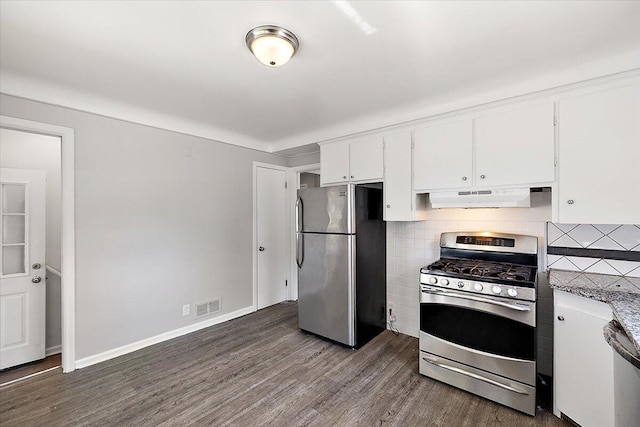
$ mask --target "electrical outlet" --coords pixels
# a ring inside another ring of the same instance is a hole
[[[190,314],[190,304],[186,304],[182,306],[182,315],[185,316],[189,316]]]

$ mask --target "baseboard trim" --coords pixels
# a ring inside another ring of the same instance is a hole
[[[253,306],[249,306],[220,316],[204,320],[200,322],[170,331],[151,337],[84,358],[76,360],[75,365],[76,369],[80,369],[124,355],[155,344],[175,338],[218,324],[255,312]]]
[[[62,348],[61,345],[57,345],[55,346],[49,347],[45,349],[45,356],[50,356],[56,354],[58,354],[62,352]]]

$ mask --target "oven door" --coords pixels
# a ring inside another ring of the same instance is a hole
[[[471,294],[422,286],[420,303],[420,350],[474,367],[523,382],[534,386],[536,373],[535,360],[535,303],[527,301],[516,301],[503,298]]]

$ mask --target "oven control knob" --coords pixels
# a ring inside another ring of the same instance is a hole
[[[511,288],[507,290],[507,294],[511,297],[516,297],[518,293],[517,293],[516,289],[513,289]]]
[[[436,277],[430,277],[428,280],[430,284],[436,284],[438,280],[437,279]]]
[[[463,281],[459,281],[457,284],[458,288],[460,288],[460,289],[464,288],[465,285]]]
[[[441,284],[445,286],[447,286],[449,284],[449,280],[445,278],[441,279]]]
[[[474,285],[474,289],[479,292],[483,290],[483,285],[479,283],[477,283]]]
[[[499,286],[493,286],[492,288],[492,292],[495,294],[500,294],[502,290]]]

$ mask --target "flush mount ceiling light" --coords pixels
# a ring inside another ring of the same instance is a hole
[[[263,25],[255,28],[249,31],[245,38],[247,46],[258,60],[262,63],[270,67],[278,67],[285,64],[297,51],[299,44],[298,40],[293,33],[283,28],[272,25]]]

